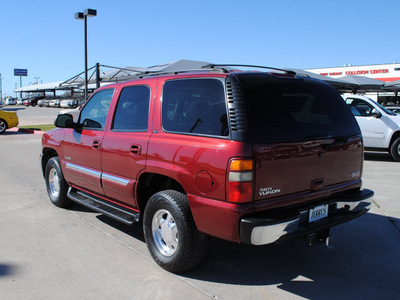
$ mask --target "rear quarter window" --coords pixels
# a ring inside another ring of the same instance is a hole
[[[229,135],[224,86],[221,80],[213,78],[205,78],[203,79],[184,79],[172,80],[165,82],[163,90],[162,107],[162,125],[164,130],[170,132],[190,134],[198,134],[214,136],[227,136]]]

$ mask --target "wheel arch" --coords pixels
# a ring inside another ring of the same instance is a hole
[[[150,197],[156,193],[163,190],[175,190],[186,194],[185,190],[179,182],[172,178],[167,176],[155,173],[143,173],[139,178],[136,192],[136,196],[138,208],[142,214],[143,213],[146,205]]]
[[[394,142],[395,141],[399,138],[400,138],[400,130],[399,130],[395,132],[394,132],[392,136],[390,141],[389,148],[389,150]]]
[[[58,154],[54,149],[50,148],[44,148],[42,151],[41,160],[41,164],[42,172],[43,176],[45,176],[45,172],[46,166],[49,160],[53,157],[59,156],[58,155]]]
[[[0,117],[0,121],[4,121],[5,125],[6,125],[6,129],[8,129],[9,128],[8,123],[5,119],[1,118]]]

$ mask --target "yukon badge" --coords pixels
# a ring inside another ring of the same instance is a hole
[[[280,193],[280,188],[276,189],[271,188],[273,187],[269,187],[267,188],[260,188],[259,193],[260,196],[268,196],[268,195]]]

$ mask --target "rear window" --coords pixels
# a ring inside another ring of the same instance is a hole
[[[331,86],[309,79],[296,78],[284,79],[276,78],[263,74],[247,74],[238,76],[241,83],[248,107],[254,142],[276,142],[315,139],[336,136],[346,136],[359,133],[359,128],[350,110],[337,92]]]

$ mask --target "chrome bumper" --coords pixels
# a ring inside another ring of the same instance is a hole
[[[243,218],[240,224],[240,232],[242,241],[249,244],[256,245],[263,245],[282,241],[288,239],[297,238],[328,228],[355,218],[367,212],[370,208],[374,194],[373,191],[364,189],[364,190],[352,193],[343,197],[332,199],[328,201],[305,207],[295,211],[291,210],[280,212],[280,216],[276,215],[271,216]],[[308,210],[323,204],[327,204],[329,208],[329,213],[327,217],[311,223],[308,222]]]

